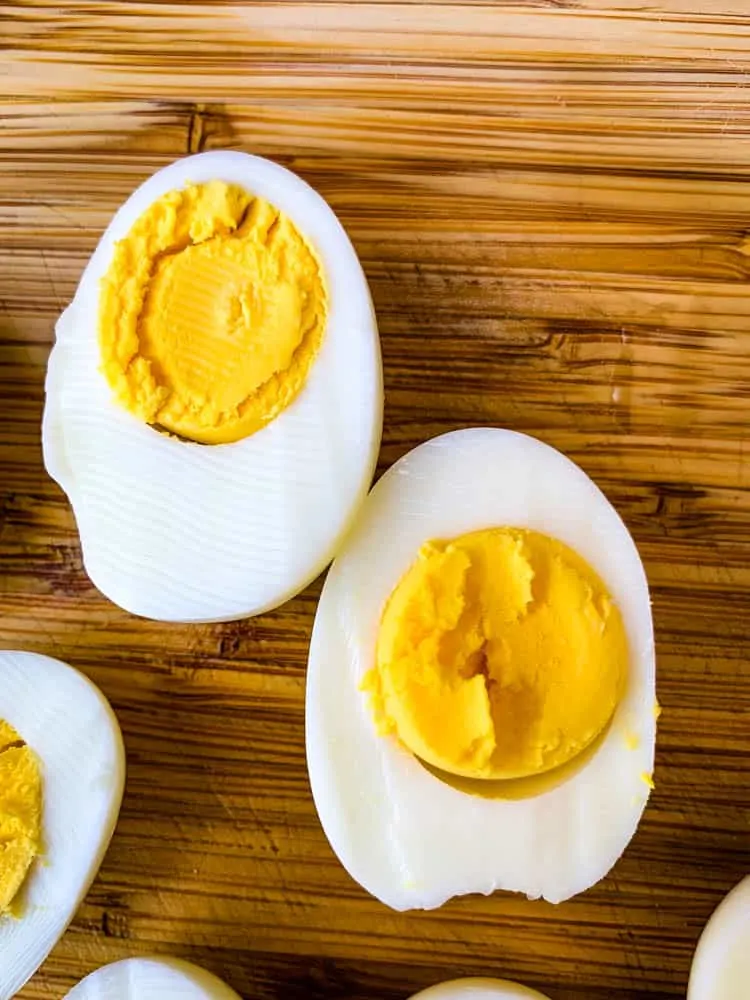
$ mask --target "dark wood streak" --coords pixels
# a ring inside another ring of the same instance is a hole
[[[400,998],[436,980],[467,974],[499,974],[538,985],[555,1000],[666,1000],[684,995],[691,955],[703,924],[723,894],[750,868],[750,447],[747,436],[750,383],[750,99],[750,27],[745,0],[540,0],[536,2],[72,3],[0,3],[0,643],[57,655],[86,671],[111,698],[122,723],[129,755],[129,779],[119,828],[99,877],[66,936],[20,997],[50,1000],[101,963],[135,954],[173,953],[205,964],[249,998]],[[315,816],[304,761],[304,664],[320,583],[276,612],[248,622],[187,628],[136,620],[104,601],[85,577],[71,509],[42,468],[39,437],[45,364],[56,315],[71,297],[85,262],[117,205],[153,170],[188,151],[237,147],[273,157],[301,173],[328,198],[352,236],[370,280],[382,330],[387,420],[379,471],[429,435],[474,423],[507,426],[537,435],[579,460],[618,507],[638,541],[652,585],[663,711],[653,800],[630,848],[610,876],[582,897],[557,907],[503,895],[459,899],[430,914],[391,914],[354,885],[332,856]]]

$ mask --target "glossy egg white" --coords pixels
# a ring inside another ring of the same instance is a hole
[[[550,1000],[546,996],[532,989],[511,981],[489,978],[467,978],[443,982],[413,995],[412,1000]]]
[[[150,958],[132,958],[101,967],[76,985],[67,995],[67,1000],[239,1000],[238,994],[216,976],[188,962],[176,959]]]
[[[712,915],[701,936],[692,964],[686,1000],[746,1000],[750,993],[750,876],[746,876],[724,899]]]
[[[48,363],[42,449],[47,470],[68,495],[77,520],[85,567],[93,583],[116,604],[137,615],[168,621],[222,621],[249,616],[277,606],[305,587],[332,559],[371,483],[382,430],[382,379],[378,330],[367,284],[352,244],[326,201],[297,176],[276,163],[239,152],[219,151],[188,157],[163,168],[141,185],[116,213],[85,270],[73,301],[57,322],[55,344]],[[116,404],[101,371],[97,335],[99,285],[110,264],[114,246],[152,202],[170,190],[214,179],[237,184],[285,212],[319,255],[328,291],[329,310],[323,343],[303,389],[293,403],[263,429],[236,443],[208,446],[184,442],[156,431]]]
[[[98,871],[116,824],[123,792],[125,772],[125,756],[119,727],[109,704],[99,690],[79,672],[58,660],[28,652],[0,652],[0,718],[12,725],[37,756],[40,763],[43,787],[43,854],[33,864],[18,897],[19,917],[0,916],[0,1000],[9,1000],[37,970],[66,929]]]
[[[635,544],[615,510],[584,472],[556,450],[526,435],[497,429],[479,428],[451,433],[422,444],[396,463],[375,486],[327,579],[316,616],[309,658],[306,706],[308,768],[316,807],[331,846],[353,879],[393,909],[434,908],[456,895],[509,890],[558,903],[590,887],[610,870],[634,834],[649,795],[648,781],[653,769],[656,721],[654,641],[647,581]],[[560,783],[523,798],[486,798],[460,791],[431,774],[394,737],[378,736],[360,681],[373,665],[379,621],[387,598],[426,540],[450,538],[486,527],[506,525],[533,529],[560,539],[584,557],[603,580],[621,612],[630,648],[628,688],[604,737],[593,752]]]

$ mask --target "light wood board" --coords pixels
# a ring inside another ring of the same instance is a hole
[[[691,956],[702,926],[722,895],[750,869],[750,160],[750,9],[746,0],[531,0],[527,3],[37,3],[0,3],[0,644],[53,654],[83,669],[108,694],[122,722],[130,762],[122,818],[100,875],[66,937],[21,995],[22,1000],[56,999],[98,964],[130,955],[171,953],[204,963],[247,998],[397,1000],[430,983],[457,975],[500,975],[534,984],[556,1000],[662,1000],[684,996]],[[356,245],[373,292],[382,334],[387,410],[380,470],[415,444],[439,432],[474,424],[500,425],[535,434],[578,460],[618,507],[639,544],[652,585],[662,714],[653,798],[636,837],[613,873],[589,893],[558,907],[501,894],[462,898],[432,913],[393,914],[358,889],[334,859],[316,818],[306,776],[303,741],[305,660],[319,583],[273,614],[229,625],[183,627],[138,621],[105,601],[86,580],[71,508],[43,469],[39,440],[44,374],[55,318],[71,297],[88,256],[117,205],[153,170],[190,151],[234,147],[276,158],[313,183],[336,210]]]

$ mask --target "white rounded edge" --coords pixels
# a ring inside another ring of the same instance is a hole
[[[116,766],[113,778],[113,793],[111,797],[111,809],[108,818],[109,832],[103,847],[97,870],[107,849],[118,818],[124,793],[126,776],[126,752],[122,733],[117,716],[108,699],[97,685],[84,673],[66,662],[54,657],[34,652],[15,649],[0,649],[0,665],[6,656],[24,662],[28,665],[44,663],[47,670],[58,672],[76,680],[87,692],[99,706],[108,722],[112,757]]]
[[[110,750],[114,765],[112,790],[103,835],[98,852],[92,858],[86,872],[85,881],[77,897],[74,909],[70,916],[71,921],[90,888],[100,869],[113,835],[118,820],[125,788],[126,774],[126,753],[121,729],[116,715],[110,703],[99,687],[82,672],[64,661],[42,654],[19,650],[1,650],[0,661],[6,655],[28,663],[44,661],[47,669],[65,674],[70,678],[75,678],[99,706],[109,724],[108,735],[111,741]]]
[[[66,932],[98,874],[108,849],[118,821],[124,792],[126,775],[126,756],[123,738],[119,723],[110,703],[98,686],[84,674],[64,661],[43,654],[15,649],[1,649],[0,654],[0,668],[7,657],[13,667],[22,664],[32,669],[42,667],[47,671],[64,675],[67,682],[73,680],[97,703],[108,723],[108,735],[111,741],[108,749],[113,761],[112,790],[97,851],[91,856],[76,894],[64,921],[55,937],[38,957],[39,961],[34,968],[24,970],[12,980],[11,991],[7,996],[12,996],[28,982]],[[19,732],[24,739],[27,728],[21,719]],[[36,753],[35,742],[32,737],[29,744]],[[34,879],[33,870],[27,878]],[[0,994],[4,1000],[5,994]]]
[[[447,981],[430,987],[412,996],[411,1000],[550,1000],[547,996],[533,989],[508,980],[489,978],[466,978]]]
[[[236,150],[213,150],[176,159],[157,170],[136,187],[115,212],[84,270],[74,300],[93,283],[92,291],[98,297],[96,283],[107,271],[116,242],[126,236],[136,218],[162,195],[186,185],[216,180],[245,185],[252,194],[270,202],[290,217],[317,253],[321,254],[320,237],[324,230],[326,238],[332,238],[341,257],[334,269],[326,256],[325,264],[329,274],[347,269],[347,278],[361,282],[360,290],[368,292],[360,300],[363,324],[369,326],[375,321],[368,285],[357,254],[346,231],[332,208],[319,192],[293,171],[270,159]],[[305,227],[294,199],[304,199],[303,215],[308,215],[312,225]]]
[[[92,557],[92,547],[79,531],[83,566],[87,575],[96,589],[115,605],[135,617],[174,624],[216,624],[242,620],[268,613],[283,605],[301,593],[324,572],[339,553],[356,520],[358,513],[370,490],[377,465],[382,435],[384,406],[382,368],[378,363],[378,390],[367,463],[363,464],[360,481],[345,518],[327,547],[310,567],[306,576],[263,602],[234,608],[218,615],[199,616],[172,614],[166,611],[159,600],[153,604],[144,593],[136,594],[129,585],[122,587],[107,574],[101,575],[96,559]],[[73,489],[68,489],[57,475],[53,474],[52,467],[64,474],[61,464],[64,460],[62,448],[58,447],[51,462],[47,464],[47,471],[68,496],[75,516],[78,499],[73,499]]]
[[[146,601],[139,603],[121,594],[109,578],[102,579],[79,530],[84,567],[94,586],[112,602],[131,614],[151,620],[185,624],[210,624],[244,619],[272,611],[304,590],[335,558],[373,482],[383,431],[384,391],[381,348],[377,320],[367,279],[354,246],[334,210],[320,193],[293,171],[270,159],[236,150],[214,150],[179,158],[152,173],[121,204],[103,233],[83,273],[73,299],[60,316],[55,327],[55,340],[47,363],[42,428],[43,462],[48,473],[66,494],[75,514],[83,500],[66,456],[64,418],[53,404],[55,391],[65,379],[63,351],[68,331],[74,324],[76,313],[97,306],[98,283],[109,265],[115,242],[126,235],[132,224],[134,211],[139,216],[155,199],[177,187],[219,178],[234,183],[245,183],[253,193],[268,200],[291,217],[321,258],[330,293],[333,282],[347,291],[337,291],[337,299],[346,295],[347,309],[351,309],[352,288],[359,299],[358,319],[347,318],[348,326],[358,326],[370,339],[374,380],[368,456],[348,512],[337,533],[304,578],[264,602],[205,616],[172,615]],[[336,250],[323,251],[314,233],[325,235],[325,243],[333,242]],[[313,221],[314,234],[305,226],[299,216],[309,214]],[[301,212],[291,204],[296,197],[305,199],[307,207]],[[211,447],[236,448],[242,441]],[[253,437],[264,434],[262,428]]]
[[[687,1000],[710,1000],[727,951],[744,930],[745,947],[750,950],[750,874],[739,882],[725,897],[711,915],[700,937],[692,962],[687,992]]]
[[[519,442],[523,441],[540,452],[546,452],[552,455],[590,488],[607,506],[618,522],[624,533],[628,538],[639,563],[641,580],[648,593],[648,582],[641,558],[631,533],[619,512],[597,484],[580,465],[558,448],[531,434],[506,428],[478,425],[450,431],[422,442],[399,459],[391,468],[395,470],[421,450],[450,446],[450,442],[459,439],[469,440],[473,438],[479,439],[491,436],[497,439],[502,438]]]
[[[126,983],[141,974],[154,978],[153,986],[159,987],[160,976],[162,984],[171,977],[173,987],[182,983],[183,988],[191,988],[192,999],[197,1000],[195,991],[209,1000],[240,1000],[239,995],[217,976],[200,967],[182,959],[154,957],[140,957],[121,960],[101,967],[84,978],[66,995],[66,1000],[85,1000],[91,990],[110,987],[106,1000],[170,1000],[161,989],[135,991],[133,995],[125,989],[117,990],[118,982]],[[179,997],[180,991],[174,994]]]
[[[57,342],[66,336],[66,329],[75,322],[75,308],[73,300],[63,311],[58,318],[55,325],[55,340],[48,358],[44,384],[45,396],[42,418],[42,447],[43,463],[48,474],[66,494],[71,481],[71,472],[66,460],[63,423],[51,405],[51,400],[56,392],[60,392],[65,378],[61,355]]]
[[[0,664],[5,656],[24,661],[27,665],[44,663],[47,670],[60,673],[76,679],[99,706],[109,724],[109,734],[112,740],[112,754],[119,766],[115,775],[114,794],[113,798],[118,804],[118,809],[123,796],[125,784],[125,770],[126,753],[122,733],[117,716],[109,701],[100,688],[83,672],[65,661],[48,655],[26,650],[2,648],[0,652]]]
[[[415,909],[435,910],[457,895],[479,894],[488,896],[499,890],[495,884],[469,889],[459,893],[448,890],[426,903],[403,897],[397,899],[381,891],[361,870],[338,821],[336,808],[332,807],[327,785],[328,771],[321,754],[317,753],[317,738],[322,735],[317,714],[311,709],[315,696],[309,666],[325,626],[319,612],[324,605],[327,591],[336,589],[337,557],[325,582],[319,599],[309,647],[305,713],[305,749],[311,793],[319,820],[333,853],[352,879],[383,904],[399,912]],[[409,465],[418,452],[439,450],[459,438],[471,444],[488,437],[526,442],[540,451],[551,454],[600,498],[627,541],[634,568],[639,577],[645,601],[643,611],[647,613],[648,624],[640,657],[645,665],[644,676],[647,688],[656,701],[656,655],[649,585],[642,559],[632,534],[615,507],[592,478],[572,459],[563,452],[532,435],[508,429],[489,426],[475,426],[450,431],[422,442],[400,457],[373,486],[369,496],[375,496],[391,478],[410,474]],[[651,794],[650,786],[645,792],[628,835],[617,851],[607,858],[601,872],[585,884],[561,895],[550,893],[529,893],[522,889],[504,890],[525,893],[529,899],[543,898],[553,904],[559,904],[589,889],[609,873],[627,848],[638,828]],[[647,772],[653,773],[656,741],[656,718],[654,718],[648,742]],[[323,683],[319,677],[313,676],[314,683]],[[346,549],[338,555],[344,558]]]
[[[115,767],[113,777],[112,792],[102,838],[97,852],[93,857],[86,873],[85,882],[82,886],[71,915],[71,921],[98,874],[110,845],[120,815],[126,780],[126,751],[119,721],[109,701],[99,687],[83,673],[65,662],[48,657],[44,657],[65,668],[80,679],[100,706],[109,724],[109,734]]]

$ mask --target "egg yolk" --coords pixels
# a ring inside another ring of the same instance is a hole
[[[328,300],[318,258],[290,220],[267,202],[234,185],[214,181],[169,192],[154,202],[138,219],[126,237],[115,244],[112,262],[100,286],[99,341],[103,372],[118,402],[141,420],[190,440],[208,444],[234,442],[255,432],[275,418],[294,399],[303,386],[322,342]]]
[[[32,863],[40,851],[42,806],[42,788],[40,768],[36,756],[12,727],[0,719],[0,916],[9,912],[13,901],[17,895]]]
[[[629,653],[621,616],[601,580],[581,557],[562,543],[538,532],[509,528],[494,528],[467,534],[452,541],[428,541],[387,600],[379,628],[375,666],[363,680],[381,733],[394,732],[403,744],[425,762],[453,775],[500,780],[534,775],[562,765],[582,752],[607,727],[625,686]]]

